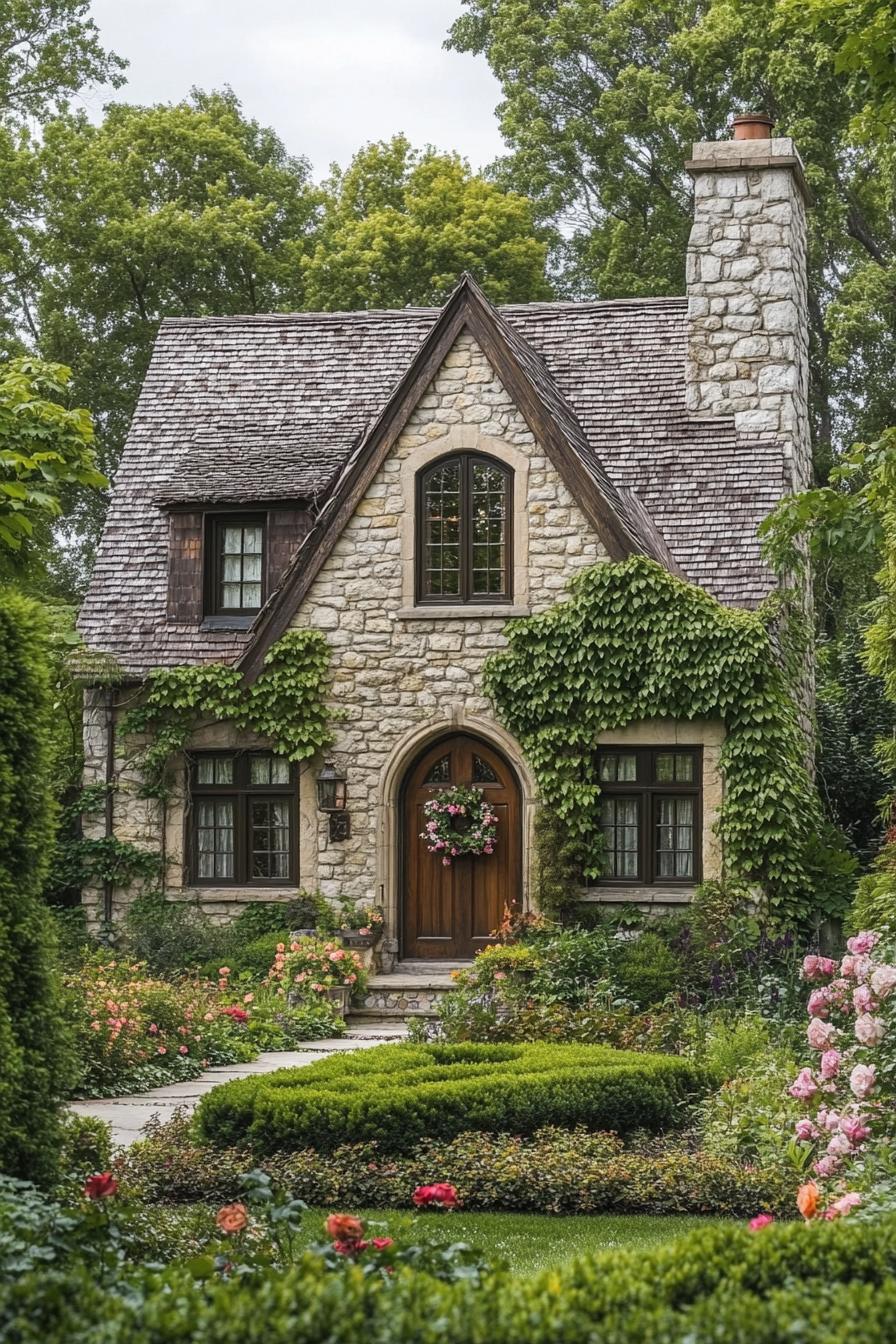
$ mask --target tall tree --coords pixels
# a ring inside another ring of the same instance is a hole
[[[794,21],[792,0],[463,0],[466,12],[451,29],[448,46],[485,55],[502,86],[501,127],[512,153],[498,169],[502,179],[537,198],[546,217],[565,221],[567,236],[558,258],[569,292],[605,296],[683,291],[684,246],[690,222],[690,183],[682,168],[692,140],[724,135],[728,115],[739,107],[763,107],[775,117],[780,134],[793,134],[803,154],[816,201],[811,217],[811,314],[815,436],[821,465],[830,459],[831,444],[879,432],[889,420],[890,371],[896,364],[896,219],[892,210],[896,164],[882,143],[859,135],[856,120],[865,105],[857,81],[842,72],[842,49],[821,27]]]
[[[62,111],[69,97],[87,85],[100,84],[122,85],[127,62],[103,49],[95,22],[89,17],[90,0],[5,0],[0,7],[0,122],[19,123],[25,119],[43,120],[53,111]]]
[[[545,274],[547,247],[545,229],[536,229],[531,202],[517,193],[506,191],[476,175],[459,155],[415,150],[401,134],[390,141],[369,144],[358,153],[344,172],[334,169],[325,189],[324,214],[314,250],[305,263],[306,306],[328,310],[443,303],[462,270],[470,271],[496,302],[526,301],[550,296]]]

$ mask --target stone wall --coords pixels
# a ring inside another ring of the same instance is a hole
[[[793,489],[802,489],[812,481],[808,407],[808,300],[806,266],[806,191],[800,159],[790,138],[695,143],[688,168],[694,180],[694,220],[688,247],[689,340],[686,373],[688,410],[697,415],[732,416],[740,433],[782,440]]]

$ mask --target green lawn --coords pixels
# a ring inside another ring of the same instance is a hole
[[[505,1261],[515,1273],[528,1273],[559,1266],[580,1255],[607,1250],[649,1248],[697,1228],[724,1220],[682,1216],[615,1215],[583,1215],[561,1216],[520,1213],[458,1213],[422,1214],[416,1221],[426,1229],[427,1235],[448,1242],[466,1242],[492,1257]],[[360,1213],[374,1236],[409,1227],[408,1213],[369,1209]],[[322,1240],[322,1223],[327,1211],[312,1210],[305,1216],[309,1242]]]

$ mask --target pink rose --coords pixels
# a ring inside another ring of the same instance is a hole
[[[815,1017],[826,1018],[829,1011],[829,996],[827,988],[819,988],[812,991],[808,998],[807,1009],[810,1017]]]
[[[896,966],[884,964],[873,971],[870,978],[870,986],[874,993],[881,999],[888,997],[896,986]]]
[[[834,1132],[839,1128],[840,1118],[837,1112],[823,1107],[818,1111],[817,1121],[818,1125],[823,1129],[829,1132]]]
[[[873,1046],[879,1044],[886,1033],[883,1020],[866,1013],[857,1018],[854,1027],[856,1038],[863,1046]]]
[[[825,1212],[824,1217],[829,1219],[848,1215],[851,1210],[862,1204],[862,1196],[857,1192],[848,1192],[834,1201]]]
[[[809,1045],[814,1049],[824,1051],[830,1047],[836,1034],[836,1029],[832,1024],[828,1023],[817,1017],[813,1017],[807,1029],[807,1037]]]
[[[788,1090],[790,1095],[799,1100],[809,1100],[817,1093],[818,1087],[813,1076],[812,1071],[808,1068],[803,1068]]]
[[[866,930],[861,932],[848,940],[846,945],[849,952],[859,956],[864,955],[871,952],[879,940],[879,936],[876,932]]]
[[[817,955],[807,955],[804,959],[802,964],[801,973],[803,978],[808,981],[813,981],[822,979],[826,972],[823,969],[823,965],[824,959]]]
[[[798,1141],[806,1142],[811,1141],[818,1137],[818,1131],[812,1121],[807,1118],[803,1118],[798,1121],[795,1127],[795,1136]]]
[[[870,1136],[870,1128],[864,1121],[862,1117],[844,1117],[840,1123],[841,1132],[847,1137],[853,1146],[857,1146]]]
[[[843,957],[840,966],[840,971],[843,976],[849,979],[855,979],[855,965],[858,958],[852,955],[847,955]]]
[[[820,1069],[822,1080],[828,1080],[833,1078],[837,1075],[841,1062],[841,1057],[839,1051],[832,1049],[824,1052],[821,1057],[820,1064]]]
[[[859,1064],[854,1067],[850,1075],[849,1084],[854,1096],[859,1100],[863,1100],[873,1091],[876,1084],[876,1070],[874,1065],[867,1065]]]
[[[853,1005],[857,1014],[864,1014],[872,1011],[875,1006],[875,1001],[870,988],[866,985],[858,985],[853,992]]]
[[[767,1213],[763,1213],[754,1217],[749,1221],[748,1226],[750,1231],[758,1231],[773,1223],[775,1220],[773,1216]]]
[[[826,1151],[830,1156],[842,1157],[850,1153],[853,1146],[846,1134],[840,1132],[832,1136],[827,1145]]]
[[[838,1170],[840,1163],[840,1159],[835,1156],[830,1155],[826,1155],[821,1158],[813,1165],[813,1169],[818,1176],[825,1177],[832,1176]]]

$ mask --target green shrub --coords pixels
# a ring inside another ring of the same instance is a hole
[[[195,970],[213,960],[220,966],[226,943],[226,932],[223,927],[214,925],[200,909],[187,903],[167,900],[162,893],[151,893],[137,897],[129,907],[124,923],[124,936],[126,947],[135,960],[144,962],[154,975],[170,975]]]
[[[393,1276],[361,1273],[354,1265],[330,1267],[320,1255],[306,1254],[293,1268],[217,1278],[204,1258],[160,1272],[123,1266],[114,1280],[88,1263],[49,1273],[44,1265],[0,1287],[0,1333],[23,1344],[156,1344],[316,1344],[367,1338],[381,1344],[468,1344],[472,1340],[503,1344],[679,1344],[770,1344],[861,1339],[862,1344],[890,1344],[896,1307],[896,1219],[873,1224],[856,1221],[779,1225],[754,1234],[742,1227],[703,1228],[650,1251],[609,1252],[581,1258],[559,1269],[518,1278],[497,1270],[482,1281],[443,1282],[404,1265]]]
[[[613,963],[613,976],[622,994],[643,1009],[662,1002],[669,994],[680,988],[684,977],[684,970],[681,960],[656,932],[646,932],[621,944]]]
[[[65,1177],[81,1183],[91,1174],[108,1169],[111,1162],[112,1150],[111,1129],[109,1124],[95,1116],[66,1111],[63,1117],[60,1157],[60,1168]]]
[[[640,1127],[659,1131],[681,1122],[688,1102],[704,1086],[703,1072],[689,1062],[675,1057],[616,1051],[602,1046],[566,1045],[427,1045],[405,1044],[327,1058],[314,1065],[226,1083],[202,1099],[197,1115],[199,1130],[211,1142],[226,1145],[242,1139],[259,1154],[313,1147],[326,1151],[345,1143],[375,1138],[391,1151],[405,1151],[424,1137],[447,1138],[469,1128],[528,1133],[550,1123],[569,1128],[580,1124],[624,1133]]]
[[[202,968],[202,973],[211,979],[217,978],[220,966],[225,962],[229,968],[231,979],[247,978],[257,981],[265,979],[273,964],[278,944],[288,943],[289,931],[281,928],[273,932],[257,935],[249,941],[239,944],[235,938],[229,938],[220,956],[208,961]]]
[[[50,797],[48,759],[48,721],[50,703],[44,623],[39,608],[8,589],[0,594],[0,1171],[42,1182],[52,1179],[58,1164],[60,1103],[67,1089],[73,1066],[62,1018],[60,994],[54,970],[54,938],[51,919],[40,898],[53,842],[53,810]]]
[[[409,1208],[414,1188],[438,1179],[453,1183],[466,1210],[563,1214],[622,1213],[706,1214],[747,1217],[762,1209],[787,1216],[794,1214],[794,1182],[790,1174],[667,1145],[665,1152],[624,1151],[622,1141],[614,1134],[547,1127],[527,1136],[466,1131],[448,1140],[424,1139],[406,1156],[384,1152],[376,1142],[343,1146],[328,1154],[307,1150],[264,1158],[260,1164],[276,1182],[314,1207]],[[154,1207],[160,1203],[228,1202],[239,1197],[242,1176],[257,1160],[244,1148],[215,1148],[197,1142],[184,1115],[164,1125],[155,1123],[146,1139],[130,1148],[120,1163],[123,1188]]]

